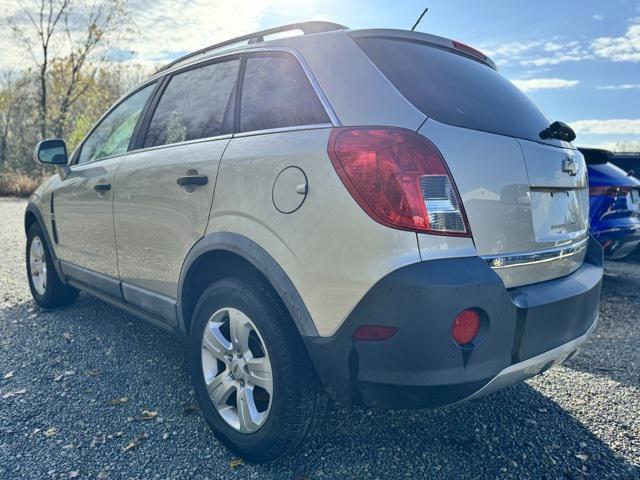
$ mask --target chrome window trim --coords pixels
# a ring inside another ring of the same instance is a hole
[[[209,137],[205,137],[196,139],[173,143],[158,145],[147,147],[135,149],[128,151],[126,155],[131,155],[139,153],[164,149],[195,144],[221,140],[230,139],[234,136],[232,135],[234,134],[229,133],[225,134]]]
[[[576,243],[549,249],[532,252],[525,252],[512,254],[487,256],[480,257],[494,270],[545,263],[574,256],[584,251],[587,247],[588,241],[588,237]]]
[[[319,124],[313,124],[301,125],[289,127],[282,127],[267,129],[235,133],[232,138],[238,138],[254,136],[266,134],[271,134],[295,131],[311,130],[331,128],[333,124],[329,123],[323,123]]]

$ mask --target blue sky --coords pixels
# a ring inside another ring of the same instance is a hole
[[[620,141],[640,141],[640,1],[620,0],[594,1],[509,1],[505,0],[465,1],[437,0],[396,2],[372,0],[366,2],[333,2],[327,18],[354,28],[385,26],[397,28],[409,28],[426,5],[429,11],[417,29],[461,41],[488,53],[499,65],[499,71],[512,80],[526,80],[518,83],[549,117],[578,125],[578,145],[607,145]],[[277,23],[277,19],[265,18],[264,26]],[[605,133],[613,131],[626,131],[622,134]]]
[[[461,41],[488,53],[498,65],[499,71],[522,89],[553,119],[569,122],[578,132],[577,144],[611,146],[619,141],[640,141],[640,0],[546,0],[534,2],[521,0],[398,0],[145,0],[128,0],[137,34],[114,41],[109,60],[158,65],[179,55],[228,38],[286,23],[308,20],[329,20],[355,28],[387,27],[409,29],[425,6],[431,9],[417,29]],[[25,56],[13,43],[8,29],[0,29],[0,70],[20,68]],[[19,7],[15,0],[0,0],[0,21],[14,14]]]

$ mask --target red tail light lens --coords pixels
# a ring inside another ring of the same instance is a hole
[[[627,186],[592,186],[589,190],[590,196],[624,196],[632,191],[635,187]]]
[[[469,236],[469,229],[458,192],[444,160],[434,145],[414,132],[392,128],[339,128],[332,130],[327,152],[339,176],[357,203],[376,221],[390,227],[426,233],[465,236]]]
[[[452,336],[458,345],[463,346],[472,342],[477,335],[480,329],[480,316],[475,310],[469,309],[459,313],[454,320],[452,327]]]

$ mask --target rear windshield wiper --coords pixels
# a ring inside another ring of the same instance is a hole
[[[557,139],[570,142],[576,139],[576,135],[572,128],[568,125],[564,123],[559,121],[555,121],[550,125],[539,133],[540,139]]]

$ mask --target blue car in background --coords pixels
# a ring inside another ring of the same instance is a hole
[[[626,171],[629,174],[640,178],[640,152],[638,153],[616,153],[611,157],[610,161],[614,164]]]
[[[614,156],[613,152],[599,149],[580,148],[587,162],[590,190],[590,231],[604,248],[605,257],[612,259],[622,259],[629,255],[640,243],[640,181],[611,162]]]

